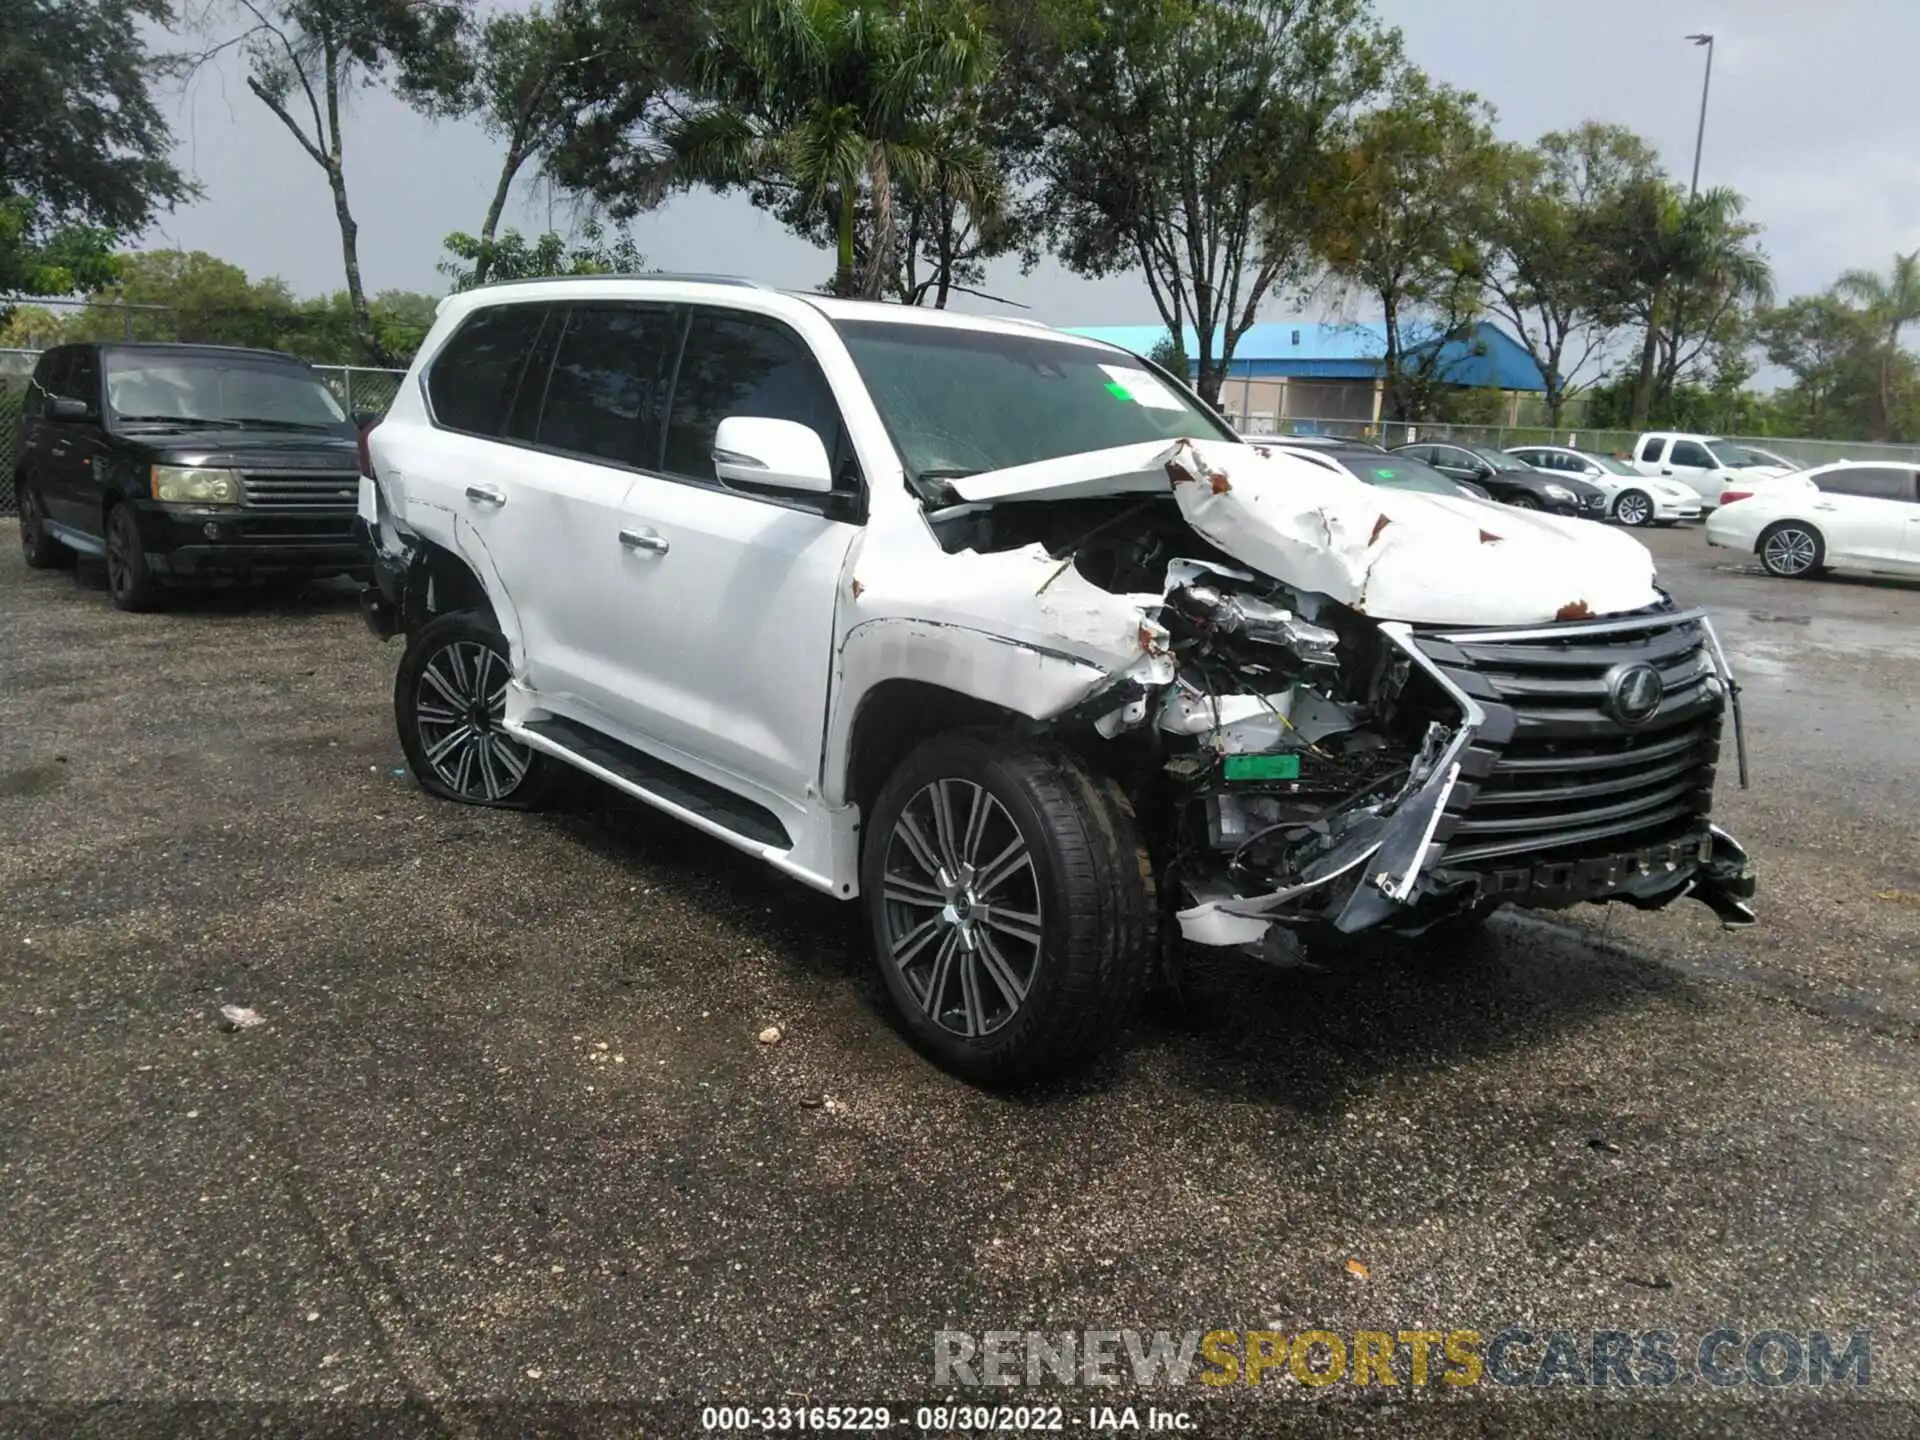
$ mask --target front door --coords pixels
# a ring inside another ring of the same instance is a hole
[[[1694,490],[1708,506],[1718,506],[1720,495],[1726,487],[1723,469],[1709,450],[1699,441],[1676,439],[1672,443],[1666,462],[1660,469],[1660,474],[1674,479]]]
[[[1816,479],[1822,497],[1812,505],[1815,520],[1826,538],[1828,555],[1836,562],[1852,562],[1871,569],[1898,570],[1906,568],[1911,520],[1916,511],[1914,500],[1915,473],[1911,468],[1888,466],[1853,466],[1821,473]]]

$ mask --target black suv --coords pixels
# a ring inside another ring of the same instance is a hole
[[[315,577],[370,574],[371,552],[353,533],[359,477],[357,428],[310,365],[280,352],[196,345],[111,343],[60,345],[41,356],[25,396],[19,469],[15,477],[23,552],[33,569],[70,565],[77,554],[104,558],[112,601],[124,611],[156,608],[169,582],[194,578]]]

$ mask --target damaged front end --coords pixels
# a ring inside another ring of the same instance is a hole
[[[1161,460],[1177,505],[1090,544],[1055,545],[1095,584],[1122,593],[1157,585],[1172,679],[1144,688],[1136,676],[1076,708],[1103,743],[1130,747],[1124,770],[1184,939],[1282,957],[1310,931],[1415,933],[1504,904],[1545,909],[1612,900],[1652,909],[1692,895],[1731,925],[1752,924],[1753,869],[1741,848],[1709,819],[1726,722],[1740,745],[1737,690],[1705,614],[1677,609],[1655,586],[1643,548],[1621,549],[1616,532],[1543,530],[1538,519],[1424,496],[1383,496],[1356,482],[1331,483],[1255,447],[1201,447],[1185,442]]]
[[[1176,913],[1184,938],[1201,944],[1272,947],[1275,927],[1414,932],[1504,903],[1539,909],[1615,900],[1653,909],[1692,894],[1732,925],[1751,923],[1752,870],[1743,851],[1708,819],[1724,723],[1735,693],[1705,616],[1664,607],[1638,617],[1494,631],[1373,622],[1334,602],[1281,595],[1247,575],[1174,584],[1166,604],[1180,676],[1158,712],[1171,832],[1168,865],[1191,902]],[[1283,614],[1282,599],[1313,616],[1306,645],[1273,623],[1256,629],[1243,620],[1250,607]]]

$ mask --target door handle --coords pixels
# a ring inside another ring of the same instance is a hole
[[[619,543],[628,550],[641,550],[657,554],[667,554],[670,548],[669,541],[652,530],[640,530],[622,529],[619,533]]]
[[[1662,468],[1660,472],[1661,476],[1671,476],[1675,472],[1670,468]]]
[[[1830,512],[1834,511],[1837,508],[1832,504],[1827,503],[1823,504],[1817,504],[1811,507],[1816,510]]]
[[[488,484],[470,484],[465,487],[465,493],[468,500],[477,503],[501,506],[507,502],[507,495],[496,486]]]

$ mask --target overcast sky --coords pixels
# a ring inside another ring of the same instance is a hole
[[[1497,106],[1502,136],[1523,142],[1589,118],[1626,124],[1651,139],[1683,182],[1691,169],[1704,53],[1682,37],[1704,29],[1717,39],[1700,183],[1738,188],[1763,226],[1781,296],[1823,288],[1846,267],[1886,268],[1894,251],[1920,248],[1920,108],[1913,99],[1914,58],[1920,55],[1920,0],[1375,0],[1381,17],[1403,29],[1411,57],[1437,78],[1478,92]],[[245,85],[236,58],[171,99],[182,167],[205,187],[207,198],[164,219],[143,244],[207,250],[258,276],[279,275],[302,295],[343,287],[337,228],[322,174]],[[382,93],[355,97],[347,135],[347,172],[367,289],[443,290],[441,237],[479,228],[498,167],[498,148],[473,125],[427,122]],[[743,274],[786,287],[811,288],[829,276],[832,262],[741,200],[691,194],[636,222],[632,232],[650,263],[665,269]],[[1057,325],[1157,321],[1137,275],[1090,283],[1049,264],[1025,277],[1009,262],[994,269],[988,285]],[[518,197],[506,220],[531,233],[547,228],[548,209],[543,190]],[[567,228],[564,201],[554,220]]]

